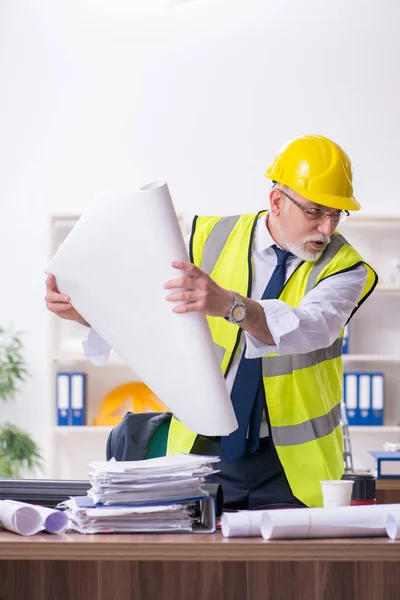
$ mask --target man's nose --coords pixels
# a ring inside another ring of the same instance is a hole
[[[331,235],[335,229],[335,223],[334,225],[332,216],[328,216],[318,224],[317,229],[318,232],[323,234],[327,236]]]

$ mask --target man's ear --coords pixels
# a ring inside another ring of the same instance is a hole
[[[276,216],[280,216],[278,215],[282,212],[284,205],[284,199],[281,194],[279,190],[274,188],[270,192],[269,199],[270,197],[270,211],[271,215]]]

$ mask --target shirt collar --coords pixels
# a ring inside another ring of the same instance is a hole
[[[274,244],[278,245],[272,237],[267,227],[268,213],[267,213],[258,218],[258,220],[255,235],[255,243],[254,248],[255,252],[260,253],[270,248]]]

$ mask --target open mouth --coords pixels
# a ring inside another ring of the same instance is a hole
[[[319,250],[324,248],[326,244],[324,243],[326,242],[318,241],[312,241],[310,243],[312,247]]]

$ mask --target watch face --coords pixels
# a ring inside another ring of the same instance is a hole
[[[245,319],[245,310],[243,306],[237,306],[233,308],[232,314],[233,318],[237,321],[239,322]]]

